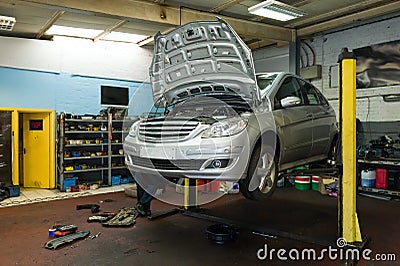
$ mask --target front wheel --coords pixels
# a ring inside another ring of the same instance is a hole
[[[273,193],[275,189],[277,180],[278,172],[278,166],[276,158],[277,158],[272,147],[268,146],[262,149],[258,145],[253,152],[251,157],[246,179],[242,180],[240,183],[240,189],[243,195],[247,198],[253,200],[259,201],[263,201],[269,198]]]

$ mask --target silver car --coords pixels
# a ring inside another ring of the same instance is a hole
[[[257,200],[265,200],[274,190],[279,172],[298,166],[327,159],[335,146],[337,135],[336,113],[321,93],[310,83],[290,73],[267,73],[255,74],[251,51],[229,25],[224,20],[193,22],[182,26],[164,35],[158,34],[155,38],[154,56],[150,69],[150,73],[155,109],[146,117],[133,124],[129,134],[124,141],[125,160],[130,170],[138,174],[158,175],[168,179],[182,178],[227,180],[239,182],[241,191],[246,198]]]

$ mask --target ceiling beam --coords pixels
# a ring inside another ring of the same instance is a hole
[[[217,13],[229,7],[244,1],[245,0],[231,0],[227,1],[209,10],[209,12]]]
[[[153,44],[154,39],[153,36],[149,36],[149,37],[137,43],[139,47],[151,44]],[[160,33],[164,35],[165,34],[174,29],[174,27],[172,27]]]
[[[121,20],[119,21],[105,30],[94,38],[93,41],[94,42],[98,41],[100,39],[111,32],[116,30],[117,29],[121,27],[129,21],[123,20]]]
[[[321,1],[319,0],[305,0],[292,4],[292,6],[296,7],[300,7],[314,2]]]
[[[255,16],[251,18],[248,20],[259,22],[267,18],[265,17],[259,16]]]
[[[374,8],[369,9],[345,16],[320,23],[310,26],[302,28],[297,30],[297,35],[300,37],[309,36],[316,33],[329,30],[348,25],[357,21],[365,20],[387,14],[395,12],[395,10],[400,10],[400,1],[393,1],[386,4],[383,4]]]
[[[135,0],[125,1],[127,0],[84,0],[21,0],[25,2],[40,4],[65,9],[72,10],[93,12],[103,14],[124,18],[134,19],[159,23],[168,24],[172,26],[176,26],[198,20],[215,20],[215,14],[207,12],[197,11],[185,8],[179,8],[173,7]],[[250,36],[260,39],[269,39],[279,41],[292,41],[292,37],[291,30],[286,28],[240,19],[224,16],[220,17],[224,19],[232,26],[239,35]]]
[[[260,40],[262,41],[258,41],[251,43],[247,44],[248,47],[252,50],[258,49],[266,46],[272,45],[276,43],[276,41],[264,40]]]
[[[292,41],[292,30],[283,27],[275,26],[258,22],[250,21],[242,19],[234,18],[226,16],[217,16],[228,22],[233,29],[241,36],[260,39],[265,39],[279,41]],[[215,20],[215,14],[193,10],[186,8],[181,8],[181,23],[184,24],[194,21],[207,20]]]
[[[86,1],[78,0],[20,0],[23,2],[39,4],[56,8],[67,10],[71,12],[75,11],[79,12],[84,11],[108,15],[124,18],[129,18],[148,21],[168,24],[175,25],[179,25],[180,20],[179,15],[179,8],[171,7],[155,3],[135,0],[84,0]]]
[[[51,26],[66,12],[64,11],[56,11],[52,16],[45,24],[36,35],[35,37],[36,39],[40,39]]]
[[[333,10],[333,11],[317,15],[294,22],[286,25],[287,27],[291,27],[293,28],[308,24],[319,21],[324,20],[326,20],[334,17],[339,16],[344,13],[351,13],[351,12],[359,10],[360,8],[364,8],[367,6],[371,6],[371,5],[387,1],[388,0],[366,0],[368,1],[364,1],[351,5],[341,8]]]
[[[149,37],[137,43],[139,47],[147,45],[153,43],[154,39],[153,36],[149,36]]]

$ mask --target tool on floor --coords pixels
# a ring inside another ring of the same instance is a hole
[[[99,232],[95,235],[89,236],[89,238],[93,239],[98,237],[101,233],[102,232]]]
[[[260,232],[255,231],[251,232],[255,235],[257,235],[268,238],[277,239],[277,236],[272,235]]]
[[[59,225],[53,226],[53,229],[55,229],[54,234],[55,237],[59,237],[71,234],[76,232],[78,228],[76,225],[71,224],[69,225]]]
[[[86,209],[91,209],[91,212],[94,213],[98,213],[100,208],[100,205],[96,204],[85,204],[81,205],[77,205],[76,208],[77,210]]]
[[[135,208],[122,208],[116,215],[107,221],[103,222],[102,223],[103,226],[110,226],[108,227],[115,226],[131,226],[135,224],[136,220],[136,219],[139,214]]]
[[[45,248],[54,250],[61,246],[72,242],[76,240],[86,238],[90,233],[90,231],[77,231],[77,232],[64,236],[56,238],[45,243],[44,246]]]
[[[97,214],[92,216],[88,217],[87,222],[105,222],[112,218],[116,214],[113,212],[101,212]]]

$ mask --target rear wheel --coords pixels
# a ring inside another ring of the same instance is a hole
[[[275,189],[277,180],[278,172],[278,167],[276,158],[273,147],[268,146],[262,149],[258,145],[253,152],[251,157],[246,179],[242,180],[240,183],[240,189],[242,193],[246,198],[258,201],[263,201],[269,198],[273,193]]]

